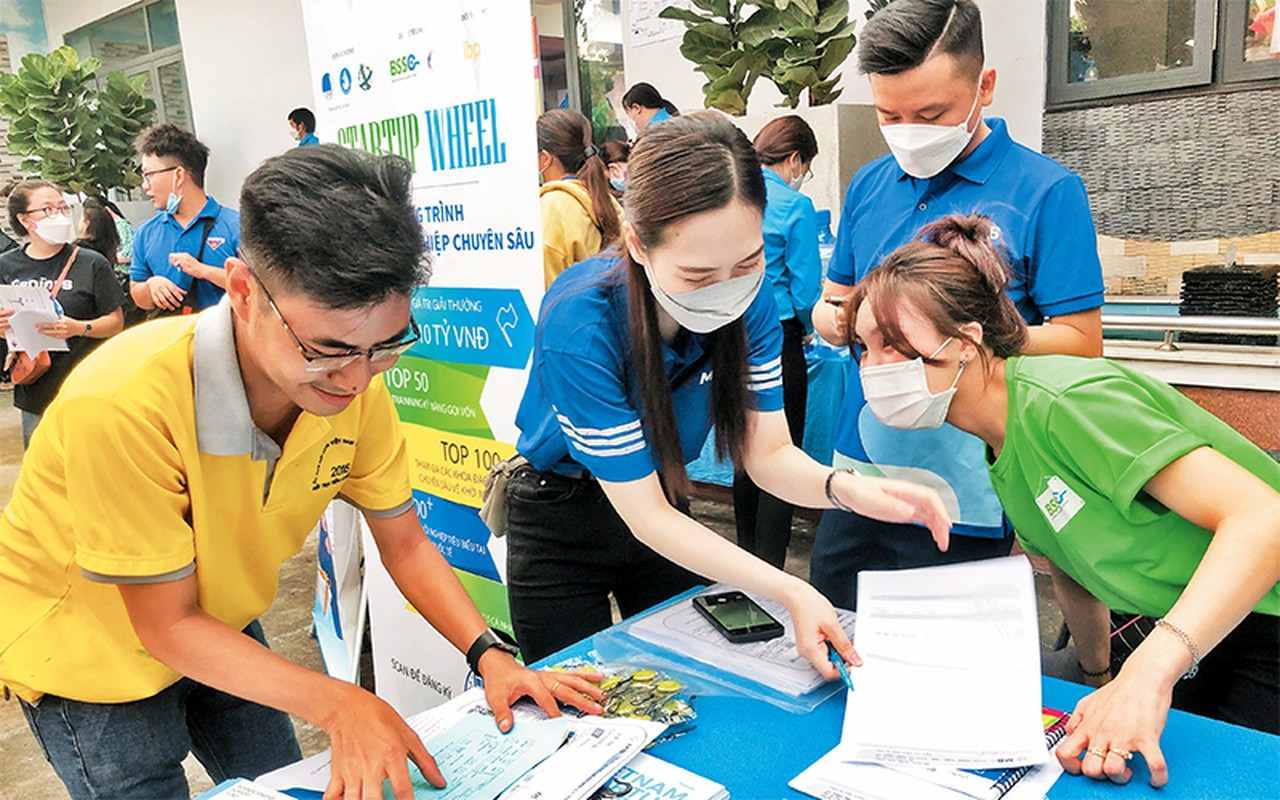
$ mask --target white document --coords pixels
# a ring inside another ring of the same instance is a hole
[[[578,718],[566,713],[570,738],[568,743],[527,773],[501,795],[504,800],[524,800],[537,797],[569,800],[588,797],[616,772],[666,729],[665,724],[651,721],[589,717]],[[473,688],[444,704],[407,718],[406,722],[425,743],[446,732],[474,713],[493,719],[482,688]],[[299,788],[323,792],[330,779],[331,751],[326,751],[258,778],[257,784],[277,790]],[[546,719],[546,715],[535,703],[521,702],[513,707],[515,724]]]
[[[1038,625],[1032,569],[1026,557],[1018,556],[970,563],[890,572],[863,572],[859,577],[859,620],[856,646],[865,663],[859,671],[857,691],[849,694],[840,749],[844,760],[978,769],[1040,764],[1048,760],[1042,723]]]
[[[748,643],[730,643],[687,601],[676,603],[631,624],[629,633],[641,639],[792,696],[802,696],[827,682],[796,650],[794,627],[788,611],[782,604],[752,595],[752,599],[783,625],[785,634],[769,641]],[[855,617],[854,612],[836,609],[840,623],[849,636],[853,636]],[[730,591],[733,587],[718,584],[699,594],[708,594]]]
[[[217,788],[210,793],[202,796],[208,800],[215,798],[219,800],[291,800],[290,796],[263,786],[257,782],[241,779],[222,788]]]
[[[25,352],[33,356],[43,351],[65,352],[69,349],[66,340],[45,336],[34,329],[36,324],[57,321],[59,316],[57,308],[48,291],[38,286],[0,285],[0,307],[15,310],[10,319],[11,329],[5,336],[11,350]]]
[[[791,781],[789,785],[796,790],[824,800],[970,800],[978,796],[987,800],[1042,800],[1064,770],[1055,758],[1050,758],[1048,762],[1034,767],[1003,795],[994,792],[981,795],[962,793],[878,764],[845,762],[837,748],[824,756]]]
[[[606,785],[617,796],[646,798],[657,797],[687,800],[723,800],[730,796],[723,785],[663,760],[642,753],[638,755],[614,775]]]

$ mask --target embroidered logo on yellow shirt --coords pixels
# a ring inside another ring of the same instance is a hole
[[[342,482],[347,476],[351,468],[351,460],[355,443],[351,438],[335,437],[324,445],[317,463],[316,470],[313,480],[313,491],[324,489]]]
[[[1057,476],[1052,476],[1048,478],[1046,490],[1036,498],[1037,505],[1053,528],[1055,532],[1060,532],[1065,525],[1084,507],[1084,502],[1080,496],[1075,493]]]

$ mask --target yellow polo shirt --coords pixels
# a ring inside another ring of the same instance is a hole
[[[239,631],[264,612],[276,596],[279,566],[297,552],[329,502],[340,494],[372,515],[396,515],[411,507],[408,460],[394,405],[380,379],[338,415],[322,418],[302,412],[281,449],[252,423],[237,360],[229,306],[225,302],[199,315],[149,323],[112,338],[76,368],[46,412],[26,456],[12,499],[0,517],[0,682],[29,703],[46,693],[86,702],[115,703],[151,697],[181,677],[152,657],[138,641],[115,584],[174,580],[195,573],[200,608]]]

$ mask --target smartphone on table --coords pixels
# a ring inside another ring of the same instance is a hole
[[[745,643],[769,640],[781,636],[784,630],[783,626],[743,592],[735,590],[726,592],[695,596],[692,600],[694,606],[725,638],[734,643]]]

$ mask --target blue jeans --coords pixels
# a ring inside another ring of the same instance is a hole
[[[194,753],[216,784],[234,777],[253,778],[302,758],[288,715],[219,691],[184,678],[154,696],[137,701],[115,704],[85,703],[46,694],[33,705],[22,702],[23,713],[44,754],[74,800],[187,799],[190,795],[182,763],[188,752]],[[265,645],[260,625],[255,621],[244,632]]]
[[[21,426],[24,450],[29,447],[30,441],[34,431],[41,419],[42,415],[24,410],[21,410]]]

